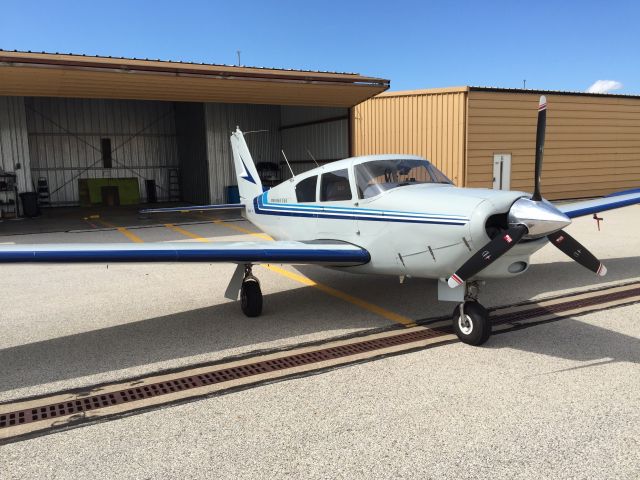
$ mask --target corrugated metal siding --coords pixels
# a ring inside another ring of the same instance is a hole
[[[349,157],[349,118],[344,119],[328,122],[282,129],[282,147],[285,152],[294,172],[298,174],[316,167],[315,162],[310,158],[308,150],[320,164]],[[342,117],[348,117],[349,110],[345,108],[299,107],[282,106],[281,111],[281,119],[282,127]],[[290,178],[291,174],[287,166],[283,165],[281,169],[283,178]]]
[[[542,178],[542,190],[546,198],[552,199],[588,197],[608,194],[616,191],[640,186],[640,99],[548,94],[546,142]],[[538,94],[469,91],[468,111],[467,177],[469,186],[492,187],[493,165],[493,153],[512,153],[512,173],[511,188],[515,190],[532,191],[533,187]]]
[[[141,198],[146,198],[145,179],[154,179],[156,183],[158,200],[168,199],[168,168],[178,168],[178,161],[173,104],[164,102],[46,98],[26,98],[25,103],[33,177],[45,176],[48,180],[52,203],[73,204],[78,202],[78,178],[113,178],[138,177]],[[113,168],[106,169],[101,166],[100,138],[112,138]]]
[[[178,154],[180,163],[180,180],[182,200],[198,204],[209,203],[209,172],[207,154],[207,144],[205,122],[205,111],[203,103],[175,103],[175,112]]]
[[[238,125],[243,132],[262,130],[268,131],[246,134],[246,141],[255,163],[262,162],[279,162],[281,158],[281,136],[279,131],[280,121],[280,106],[207,103],[205,109],[207,144],[209,164],[209,175],[210,197],[212,203],[225,203],[226,186],[237,184],[230,144],[230,135]]]
[[[17,174],[17,185],[20,192],[33,191],[30,166],[30,155],[28,141],[24,102],[23,97],[0,97],[0,170]],[[16,171],[15,164],[21,164],[21,168]]]
[[[362,155],[395,153],[418,155],[425,157],[440,169],[458,185],[464,185],[466,89],[454,89],[434,93],[423,91],[380,95],[354,107],[354,155]]]

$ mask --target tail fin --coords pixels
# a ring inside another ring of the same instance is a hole
[[[242,131],[237,127],[235,132],[233,132],[230,138],[232,148],[236,174],[237,178],[241,204],[251,204],[254,198],[263,193],[261,181],[245,140]]]

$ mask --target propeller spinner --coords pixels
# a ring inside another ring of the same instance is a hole
[[[541,176],[545,139],[547,102],[545,96],[541,96],[539,101],[536,137],[535,182],[534,191],[531,198],[519,198],[512,206],[508,214],[509,228],[494,238],[467,260],[447,281],[449,287],[454,288],[476,275],[506,253],[524,238],[539,238],[545,235],[553,245],[580,264],[600,276],[604,276],[607,271],[605,266],[581,244],[562,229],[571,223],[570,219],[550,203],[543,199],[541,192]]]

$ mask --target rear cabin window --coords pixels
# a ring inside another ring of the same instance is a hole
[[[322,174],[321,183],[321,201],[338,201],[351,200],[352,196],[347,169],[344,169]]]
[[[295,187],[297,202],[303,203],[304,202],[316,202],[316,196],[317,176],[313,176],[305,179],[299,182]]]

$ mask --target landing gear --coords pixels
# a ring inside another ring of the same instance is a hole
[[[453,330],[462,342],[475,346],[484,344],[490,336],[492,328],[487,310],[477,301],[478,287],[474,282],[467,285],[467,291],[464,302],[459,304],[453,311]]]
[[[260,315],[262,311],[263,300],[260,285],[258,279],[252,275],[252,269],[251,265],[245,265],[245,274],[242,282],[240,296],[242,312],[249,317],[256,317]]]

